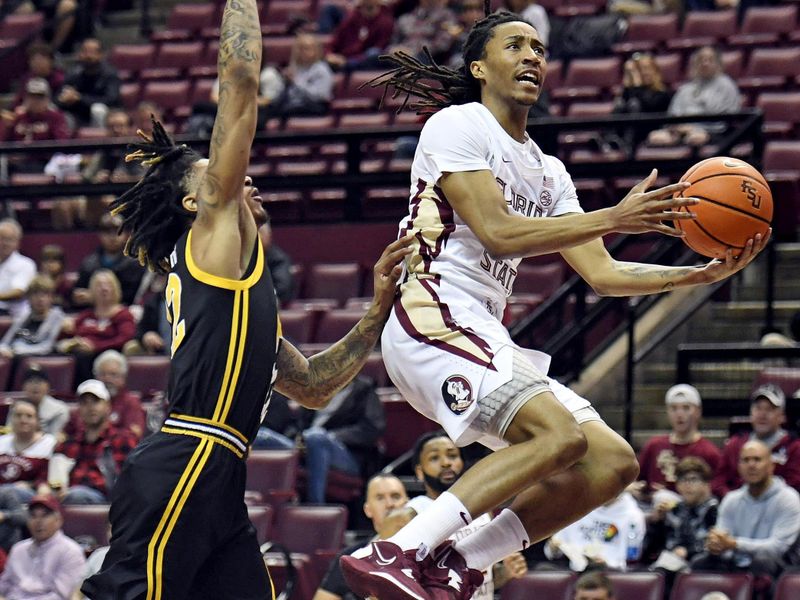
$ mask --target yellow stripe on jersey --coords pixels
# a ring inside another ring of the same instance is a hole
[[[202,441],[198,446],[190,459],[175,488],[159,523],[148,545],[147,564],[147,600],[160,600],[163,586],[162,577],[162,566],[157,560],[162,544],[166,544],[167,539],[161,536],[172,517],[177,505],[183,506],[182,500],[184,495],[188,497],[191,488],[196,480],[196,474],[187,485],[187,481],[195,473],[199,473],[208,455],[203,456],[206,447],[214,447],[210,442]]]
[[[238,348],[232,380],[224,406],[220,421],[224,422],[228,415],[232,406],[237,384],[239,379],[240,372],[243,361],[247,338],[250,294],[249,290],[245,290],[241,292],[237,292],[237,296],[242,295],[242,310],[241,312]]]
[[[247,278],[242,280],[230,279],[205,272],[194,262],[191,250],[192,230],[190,229],[187,238],[185,249],[185,260],[187,268],[191,275],[200,282],[216,287],[231,290],[242,290],[250,288],[261,278],[264,268],[264,253],[262,244],[259,239],[256,244],[257,259],[255,267],[253,271]]]
[[[217,422],[221,421],[220,415],[222,414],[230,388],[236,386],[231,386],[231,375],[234,368],[234,360],[240,325],[240,320],[239,316],[241,291],[236,291],[233,300],[233,309],[231,319],[231,330],[229,336],[229,344],[222,384],[220,388],[212,419]]]

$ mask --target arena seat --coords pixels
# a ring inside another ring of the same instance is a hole
[[[315,312],[296,308],[290,309],[282,309],[280,312],[280,320],[284,338],[287,338],[294,345],[302,344],[310,342],[313,338],[316,320],[317,316]]]
[[[355,128],[378,128],[387,126],[392,118],[388,112],[379,112],[377,113],[366,113],[344,114],[339,117],[338,127],[342,129]]]
[[[389,218],[399,220],[405,213],[408,209],[409,195],[409,190],[408,186],[400,186],[396,187],[383,187],[367,189],[364,201],[362,205],[362,213],[365,218]]]
[[[369,377],[375,381],[377,387],[384,387],[390,385],[390,381],[382,356],[380,352],[372,352],[367,358],[360,374]],[[363,313],[363,309],[357,309]]]
[[[676,52],[660,54],[654,56],[655,61],[661,71],[663,81],[668,85],[676,85],[684,81],[683,68],[683,58],[681,54]]]
[[[791,398],[800,388],[800,368],[784,367],[763,367],[757,376],[751,387],[753,392],[758,387],[767,383],[771,383],[779,386],[785,394],[787,398]]]
[[[743,77],[739,78],[737,82],[743,92],[758,91],[766,91],[772,89],[779,90],[783,88],[789,79],[797,74],[797,66],[800,62],[800,47],[788,47],[786,48],[755,48],[751,54]]]
[[[268,505],[262,506],[247,506],[248,517],[256,530],[259,545],[263,544],[271,539],[272,535],[272,528],[274,517],[274,509]]]
[[[621,62],[618,56],[598,58],[580,58],[572,60],[570,64],[561,86],[552,90],[552,96],[553,100],[578,99],[599,99],[605,91],[609,90],[611,86],[620,81],[621,75]]]
[[[41,30],[44,24],[44,17],[42,12],[35,12],[31,14],[14,14],[6,15],[0,22],[0,40],[21,40]]]
[[[334,127],[336,119],[335,115],[323,115],[325,116],[311,117],[307,116],[301,117],[291,117],[286,120],[286,130],[294,132],[326,131]]]
[[[778,137],[789,137],[800,123],[800,92],[766,92],[759,95],[756,101],[756,106],[764,112],[765,121],[763,130],[768,139]]]
[[[145,82],[142,96],[142,100],[154,102],[158,106],[166,110],[173,110],[188,105],[190,93],[190,88],[191,82],[187,80],[164,81],[156,80]]]
[[[795,600],[800,598],[800,573],[795,572],[782,575],[778,581],[773,600]]]
[[[572,590],[576,577],[575,573],[568,571],[546,571],[529,571],[522,578],[509,580],[501,590],[501,600],[530,600],[536,598],[551,600],[569,600],[573,597]]]
[[[188,39],[193,35],[199,34],[203,29],[219,25],[219,9],[214,3],[206,4],[179,3],[173,6],[167,19],[166,28],[161,31],[154,32],[151,36],[151,40],[155,42]]]
[[[120,87],[120,99],[122,106],[129,110],[133,110],[139,102],[141,97],[142,87],[138,81],[131,81],[133,82],[122,83]]]
[[[194,41],[190,42],[173,42],[162,44],[159,50],[155,63],[160,68],[172,68],[181,70],[185,70],[197,64],[201,61],[205,51],[205,44],[201,41]]]
[[[660,572],[608,572],[607,575],[613,584],[615,600],[663,600],[665,585],[664,577]]]
[[[344,207],[347,196],[346,190],[340,188],[332,189],[312,189],[308,195],[308,202],[306,205],[306,219],[311,222],[315,222],[322,221],[327,223],[339,221],[344,218]]]
[[[314,339],[315,343],[332,343],[337,341],[344,337],[356,324],[364,316],[364,312],[360,309],[350,309],[342,308],[331,310],[322,315],[319,321]]]
[[[293,450],[255,450],[251,451],[246,461],[247,475],[246,489],[258,492],[261,496],[263,503],[278,507],[282,504],[296,499],[296,488],[299,459],[299,451]]]
[[[736,79],[740,78],[744,70],[744,52],[740,49],[730,49],[721,51],[721,59],[723,67],[723,71],[732,78]]]
[[[265,37],[263,40],[263,53],[266,60],[273,64],[280,66],[284,66],[288,64],[291,54],[294,38],[293,36],[276,36],[272,37]]]
[[[764,150],[763,161],[764,171],[778,171],[782,170],[791,171],[800,171],[800,141],[793,140],[789,141],[779,140],[781,141],[771,141],[766,144]]]
[[[546,298],[558,289],[564,281],[564,264],[558,259],[554,262],[543,264],[533,264],[526,262],[521,262],[518,267],[518,271],[514,286],[514,293],[518,295],[525,294],[535,294]]]
[[[119,72],[120,77],[123,81],[135,78],[138,73],[143,70],[152,67],[155,57],[155,53],[156,47],[152,44],[117,44],[112,47],[109,56],[109,61]]]
[[[607,116],[611,115],[615,104],[611,101],[603,101],[599,102],[575,102],[570,105],[565,116],[576,118],[593,118]]]
[[[680,35],[666,42],[668,48],[689,51],[707,45],[716,45],[717,42],[735,34],[737,29],[737,10],[717,10],[715,11],[691,11],[686,14]]]
[[[48,375],[52,394],[56,395],[73,396],[75,389],[74,380],[75,360],[73,356],[50,355],[46,356],[27,356],[22,358],[17,367],[12,388],[20,391],[24,374],[32,364],[38,364]]]
[[[402,396],[395,388],[379,388],[378,393],[384,408],[386,416],[386,430],[384,435],[385,453],[386,459],[390,461],[398,457],[411,448],[418,437],[423,433],[440,429],[440,425],[417,412]]]
[[[214,86],[215,80],[214,78],[197,78],[195,81],[190,100],[191,106],[200,103],[207,103],[211,101],[211,92]]]
[[[360,296],[362,287],[362,274],[360,265],[356,263],[318,263],[311,266],[306,277],[305,296],[309,298],[332,298],[338,300],[340,307],[348,298]]]
[[[727,44],[731,46],[775,46],[781,37],[786,37],[796,29],[798,10],[797,5],[786,5],[784,6],[751,6],[746,11],[738,33],[728,37]]]
[[[106,504],[98,504],[94,505],[66,505],[62,506],[63,518],[63,530],[66,535],[73,538],[80,536],[92,536],[99,546],[107,545],[109,541],[109,520],[108,516],[110,505]]]
[[[127,387],[132,391],[138,391],[144,396],[159,391],[166,392],[168,386],[170,373],[170,358],[167,354],[157,356],[131,356],[127,358],[128,366]]]
[[[262,193],[264,204],[269,213],[272,222],[277,224],[298,221],[302,212],[302,193],[298,191],[283,191],[277,192]]]
[[[318,580],[315,569],[312,565],[310,557],[303,554],[290,554],[293,569],[296,575],[296,582],[291,598],[298,600],[311,600],[316,590]],[[284,554],[276,552],[266,552],[263,557],[275,590],[276,597],[283,592],[286,586],[289,569]]]
[[[753,585],[753,576],[748,573],[727,573],[694,572],[678,574],[670,596],[670,600],[699,600],[707,593],[714,591],[720,591],[728,595],[731,600],[751,600]]]
[[[614,52],[626,54],[637,51],[651,51],[665,44],[668,40],[678,38],[678,16],[674,13],[666,14],[642,15],[633,15],[628,20],[628,28],[622,42],[613,45]]]

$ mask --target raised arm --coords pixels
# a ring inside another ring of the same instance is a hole
[[[219,102],[209,150],[209,163],[200,188],[199,197],[198,216],[202,218],[204,212],[212,218],[215,211],[223,209],[229,204],[241,202],[245,176],[249,163],[250,150],[257,123],[257,99],[262,51],[262,42],[256,0],[228,0],[223,15],[218,58],[219,88]]]
[[[650,231],[679,236],[682,232],[663,223],[664,220],[695,218],[689,212],[675,213],[679,207],[690,206],[698,202],[692,198],[672,198],[673,193],[686,188],[688,184],[680,183],[646,191],[656,176],[655,171],[636,187],[616,206],[584,214],[567,215],[556,219],[547,217],[528,218],[510,212],[494,177],[488,170],[445,173],[440,180],[440,185],[449,202],[494,258],[509,258],[531,256],[550,253],[580,245],[612,232],[629,233],[642,233]]]
[[[396,292],[396,285],[402,273],[402,261],[411,251],[411,237],[407,236],[387,246],[374,268],[374,295],[373,302],[366,314],[346,336],[326,350],[307,359],[293,346],[284,339],[281,343],[276,362],[278,373],[274,386],[276,390],[306,407],[316,409],[324,407],[337,391],[349,383],[362,368],[369,354],[373,350],[391,310]]]

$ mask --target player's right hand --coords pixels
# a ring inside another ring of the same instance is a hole
[[[678,212],[683,206],[688,209],[700,201],[694,197],[672,197],[677,192],[681,192],[691,185],[687,182],[676,183],[648,191],[649,187],[656,181],[658,170],[654,169],[647,177],[633,187],[630,191],[611,211],[614,232],[635,234],[650,232],[657,232],[677,237],[683,237],[683,232],[675,227],[665,224],[664,221],[695,219],[697,215],[689,210]]]

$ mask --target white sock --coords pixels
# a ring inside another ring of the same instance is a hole
[[[529,536],[517,515],[509,509],[504,509],[499,515],[488,524],[455,544],[455,548],[464,558],[468,567],[483,571],[515,552],[523,550],[529,543]]]
[[[456,531],[472,521],[472,517],[459,499],[454,495],[448,492],[443,492],[435,501],[393,536],[387,539],[404,550],[418,549],[417,560],[421,560],[429,553]]]

